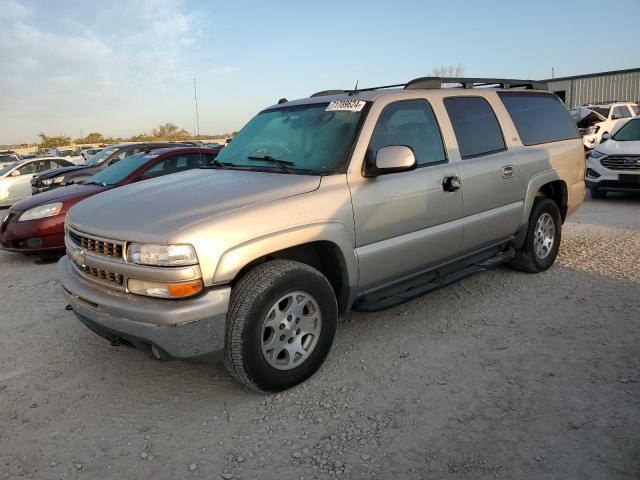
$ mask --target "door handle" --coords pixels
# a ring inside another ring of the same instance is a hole
[[[502,168],[502,176],[504,179],[511,178],[514,176],[515,168],[511,165],[507,165]]]
[[[462,187],[462,183],[460,177],[456,175],[451,175],[443,178],[442,183],[443,190],[449,192],[453,192],[460,189]]]

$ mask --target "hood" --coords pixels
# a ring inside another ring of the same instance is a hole
[[[606,118],[597,112],[586,107],[581,106],[577,108],[570,110],[570,114],[572,118],[576,124],[578,128],[586,128],[595,124],[606,120]]]
[[[99,236],[121,240],[148,242],[164,242],[172,234],[185,227],[198,222],[224,215],[237,210],[316,190],[320,184],[321,176],[295,175],[253,171],[196,169],[117,188],[86,200],[71,209],[67,217],[70,224],[81,231]]]
[[[64,186],[26,198],[18,202],[11,207],[11,211],[25,211],[34,207],[51,203],[62,202],[66,200],[94,195],[105,190],[107,188],[100,185],[95,185],[77,184],[79,185]]]
[[[640,141],[617,141],[610,139],[605,142],[597,146],[596,150],[607,155],[629,155],[640,156]]]
[[[42,178],[49,178],[54,177],[62,173],[90,168],[96,165],[73,165],[75,166],[61,167],[47,170],[38,174],[34,175],[35,177]]]

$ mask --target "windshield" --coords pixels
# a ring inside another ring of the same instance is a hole
[[[91,156],[86,160],[85,164],[88,165],[94,164],[98,164],[105,160],[108,156],[117,151],[117,148],[107,148],[102,150]]]
[[[640,120],[635,119],[629,121],[620,128],[612,137],[613,140],[618,141],[640,141]]]
[[[589,106],[591,107],[586,107],[598,113],[603,116],[603,117],[608,118],[611,107],[593,106]]]
[[[0,169],[0,176],[2,176],[8,172],[16,166],[17,166],[19,162],[14,162]]]
[[[142,152],[126,158],[105,169],[88,179],[86,183],[93,183],[108,186],[113,186],[124,180],[129,175],[149,161],[158,155],[149,154]]]
[[[217,159],[221,164],[229,163],[235,166],[257,167],[297,173],[301,172],[319,173],[332,172],[340,168],[346,161],[362,115],[363,101],[358,111],[341,110],[327,111],[329,103],[304,105],[266,110],[256,115],[218,155]],[[274,159],[286,164],[287,168],[283,170],[281,165],[274,163]]]

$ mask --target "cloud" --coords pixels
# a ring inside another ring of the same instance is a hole
[[[177,83],[191,81],[193,71],[187,61],[188,54],[197,42],[198,33],[193,16],[183,10],[182,3],[176,0],[145,0],[114,5],[115,1],[91,3],[91,21],[87,21],[87,9],[64,3],[56,4],[56,15],[52,18],[49,3],[33,9],[16,0],[0,0],[0,7],[5,21],[0,33],[0,103],[4,114],[0,118],[0,144],[34,139],[38,131],[77,135],[80,128],[101,129],[107,133],[122,134],[135,133],[135,119],[148,115],[147,108],[158,108],[158,100],[171,95]],[[218,69],[217,74],[229,73],[233,67],[211,67],[211,73]],[[123,114],[128,111],[127,122],[123,122]]]

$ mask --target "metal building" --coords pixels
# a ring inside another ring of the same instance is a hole
[[[640,68],[621,70],[543,80],[548,83],[549,90],[557,94],[565,103],[568,108],[573,108],[584,104],[607,101],[627,101],[640,102]]]

